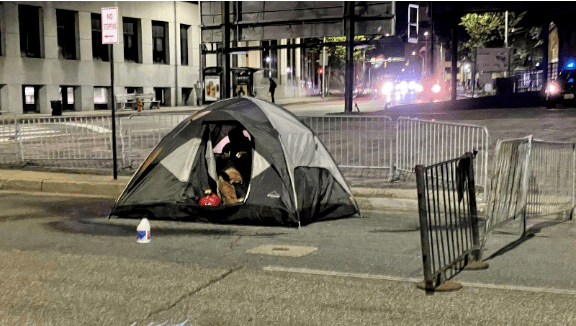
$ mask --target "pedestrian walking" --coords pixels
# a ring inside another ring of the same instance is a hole
[[[276,103],[275,102],[274,96],[275,90],[277,86],[276,82],[271,78],[269,78],[270,83],[269,92],[271,97],[272,103]]]

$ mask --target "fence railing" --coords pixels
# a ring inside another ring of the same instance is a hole
[[[493,161],[492,174],[489,195],[487,202],[486,213],[485,235],[484,242],[486,239],[486,234],[497,227],[518,217],[524,219],[527,207],[527,193],[528,189],[530,153],[532,146],[532,136],[521,139],[505,140],[499,140],[496,145],[495,154]]]
[[[393,164],[393,152],[394,130],[395,125],[389,117],[385,116],[358,116],[354,117],[346,116],[309,116],[299,118],[314,131],[327,148],[339,166],[345,168],[380,168],[391,169]]]
[[[417,164],[426,165],[436,163],[466,151],[478,150],[478,160],[480,167],[475,175],[481,185],[486,178],[488,136],[485,128],[481,127],[402,118],[395,122],[385,116],[309,116],[301,118],[318,136],[341,168],[364,169],[388,169],[389,175],[393,175],[394,169],[413,172],[413,167]],[[111,117],[106,116],[26,118],[4,125],[3,129],[12,133],[11,127],[20,130],[13,141],[19,145],[15,150],[11,146],[15,160],[18,156],[21,161],[50,166],[108,168],[112,166]],[[193,112],[181,113],[140,113],[117,118],[117,137],[118,167],[129,170],[136,168],[167,133]]]
[[[515,89],[516,92],[535,91],[542,89],[543,81],[544,81],[543,74],[543,70],[534,70],[532,71],[522,71],[514,72],[511,77],[514,81]]]
[[[478,151],[477,156],[475,174],[476,185],[484,187],[484,198],[486,198],[487,185],[489,136],[487,128],[479,126],[431,121],[400,117],[397,121],[396,150],[396,159],[395,168],[400,171],[411,173],[416,165],[430,165],[445,161],[466,152]]]
[[[56,163],[61,165],[65,160],[74,165],[81,161],[112,161],[111,117],[93,117],[61,117],[39,118],[27,118],[19,120],[19,140],[22,160],[29,162],[41,161],[45,164]]]
[[[528,219],[529,217],[551,214],[555,214],[568,211],[572,212],[576,206],[576,158],[575,143],[548,142],[533,139],[530,160],[530,171],[528,183],[527,206],[526,211]]]
[[[168,133],[182,121],[191,115],[191,112],[185,113],[164,114],[142,113],[131,115],[123,121],[123,129],[127,133],[123,138],[122,151],[123,163],[125,167],[136,168],[148,155],[161,140]]]
[[[20,151],[18,142],[19,138],[19,126],[17,116],[12,112],[0,111],[0,163],[5,164],[21,163]]]
[[[474,177],[474,155],[468,152],[460,158],[447,161],[428,166],[417,165],[415,169],[416,173],[423,267],[426,291],[431,291],[458,273],[471,262],[480,260],[481,254]]]

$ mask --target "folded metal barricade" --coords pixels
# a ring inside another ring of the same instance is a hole
[[[483,187],[483,199],[487,197],[487,183],[489,135],[486,127],[462,124],[431,121],[401,117],[397,119],[395,169],[399,172],[405,172],[412,173],[415,165],[430,165],[451,159],[465,152],[477,151],[475,175],[476,185]]]
[[[569,212],[572,220],[574,209],[576,206],[576,143],[547,142],[533,139],[530,160],[530,171],[528,183],[527,206],[526,210],[527,218],[539,216]]]
[[[520,219],[521,233],[526,234],[526,218],[568,212],[571,219],[576,205],[576,152],[574,143],[562,143],[533,140],[532,136],[520,139],[497,141],[490,185],[490,191],[487,203],[485,232],[483,243],[485,243],[488,233],[498,227],[514,219]]]
[[[19,145],[19,125],[17,116],[13,112],[5,111],[0,111],[0,164],[12,164],[21,163],[21,157]]]
[[[417,186],[423,264],[424,278],[424,288],[428,291],[437,291],[450,288],[456,283],[447,284],[447,281],[473,262],[478,262],[481,257],[481,247],[479,233],[473,161],[475,155],[469,152],[462,157],[427,166],[417,165],[415,169]]]
[[[388,169],[390,177],[392,167],[393,143],[395,126],[390,117],[384,116],[307,116],[298,118],[315,132],[318,137],[326,147],[340,168],[361,169]]]
[[[524,219],[526,213],[529,170],[530,152],[532,148],[532,137],[530,136],[522,139],[499,140],[496,146],[494,158],[492,165],[492,175],[490,181],[490,187],[486,209],[486,220],[484,238],[483,242],[486,242],[486,235],[494,229],[514,219],[519,218]]]

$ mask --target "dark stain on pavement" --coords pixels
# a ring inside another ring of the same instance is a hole
[[[378,229],[369,232],[372,233],[394,233],[411,232],[415,232],[420,231],[420,226],[418,225],[408,225],[410,226],[396,228]]]
[[[85,219],[78,219],[76,220],[69,220],[46,223],[46,226],[54,230],[71,234],[97,235],[106,236],[136,236],[136,225],[132,226],[128,225],[121,225],[110,223],[105,223],[95,222]],[[209,236],[213,237],[224,236],[232,236],[237,234],[236,231],[228,229],[221,230],[217,229],[201,228],[188,229],[178,228],[154,227],[151,231],[154,237],[171,236]]]
[[[114,200],[95,198],[85,198],[79,197],[75,198],[65,197],[44,197],[39,200],[31,200],[27,198],[9,195],[11,196],[3,196],[3,200],[9,201],[15,203],[19,206],[25,208],[24,212],[20,214],[16,214],[0,216],[0,222],[29,219],[38,218],[56,217],[60,216],[72,219],[85,218],[94,218],[107,216],[114,205]]]

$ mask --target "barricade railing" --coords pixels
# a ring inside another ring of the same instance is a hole
[[[54,165],[64,166],[68,165],[79,166],[87,165],[97,167],[101,164],[108,166],[112,164],[111,117],[103,116],[89,116],[87,117],[60,117],[38,118],[24,118],[19,121],[19,140],[22,160],[28,162],[40,162],[44,165]]]
[[[395,169],[401,172],[413,172],[416,165],[431,165],[457,157],[460,153],[477,151],[475,175],[476,185],[483,187],[484,199],[487,195],[487,183],[489,135],[486,127],[462,124],[431,121],[400,117],[396,124],[396,146]]]
[[[499,140],[496,145],[494,157],[492,164],[489,194],[486,207],[486,222],[483,243],[486,241],[486,236],[489,232],[505,223],[520,217],[525,228],[525,217],[527,209],[527,199],[529,175],[530,175],[529,167],[532,144],[532,136],[520,139],[504,140]]]
[[[527,205],[526,212],[528,218],[532,217],[565,212],[570,212],[570,218],[572,218],[572,213],[576,205],[576,158],[575,143],[548,142],[533,139],[530,160],[530,171],[528,184]]]
[[[392,157],[393,153],[394,125],[390,117],[384,116],[307,116],[298,118],[313,130],[329,151],[340,168],[382,168],[391,170],[393,164]]]
[[[470,263],[479,261],[481,257],[481,252],[476,201],[474,170],[474,154],[469,152],[462,157],[427,166],[417,165],[415,169],[416,175],[423,267],[425,286],[426,291],[432,291],[457,274]]]
[[[123,138],[125,142],[123,146],[123,157],[126,167],[135,168],[142,162],[162,139],[167,134],[181,122],[192,114],[192,111],[185,113],[165,113],[161,114],[155,113],[142,113],[131,115],[126,119],[127,121],[123,127],[127,133]]]
[[[0,164],[7,164],[20,163],[21,159],[19,145],[19,126],[17,117],[14,112],[6,111],[0,111]]]

